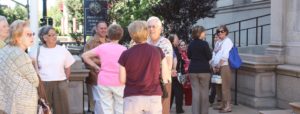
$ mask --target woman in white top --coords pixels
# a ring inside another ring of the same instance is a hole
[[[40,30],[38,35],[43,45],[38,47],[37,51],[30,53],[30,54],[36,65],[41,79],[44,84],[49,104],[52,109],[54,114],[69,114],[68,95],[68,83],[67,83],[69,79],[71,71],[70,69],[71,65],[75,62],[75,60],[69,51],[65,48],[61,46],[56,44],[57,40],[57,35],[55,29],[51,26],[45,26],[40,29]]]
[[[229,53],[233,45],[232,41],[227,36],[229,32],[226,26],[224,25],[222,25],[218,27],[217,31],[217,35],[218,35],[220,39],[216,44],[215,50],[216,49],[217,50],[213,59],[212,64],[212,65],[214,72],[220,72],[220,73],[222,80],[222,102],[220,108],[219,108],[221,113],[225,113],[230,112],[232,111],[231,106],[231,93],[230,89],[231,85],[231,71],[228,63]]]

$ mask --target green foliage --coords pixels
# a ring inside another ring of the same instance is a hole
[[[116,21],[119,24],[124,27],[127,27],[129,24],[130,23],[135,20],[145,20],[151,16],[153,15],[152,9],[151,9],[154,5],[158,4],[160,0],[125,0],[113,1],[113,0],[109,3],[113,5],[109,11],[109,19],[112,23],[112,21]]]
[[[58,4],[52,7],[48,10],[48,17],[51,17],[53,20],[54,25],[53,26],[57,27],[61,25],[60,21],[61,23],[61,17],[62,19],[63,15],[59,8]]]
[[[71,39],[72,37],[74,41],[75,40],[78,46],[81,44],[81,40],[83,39],[83,34],[78,32],[74,32],[69,34],[71,37]]]
[[[70,33],[71,38],[72,38],[77,41],[78,39],[80,41],[83,35],[82,33],[76,32],[72,32],[74,33]]]
[[[61,25],[61,18],[63,18],[63,15],[59,8],[59,4],[54,5],[56,6],[51,7],[48,11],[48,17],[51,17],[53,20],[53,26],[59,35],[63,35],[61,33],[61,27],[60,29]]]
[[[210,9],[214,8],[215,4],[216,4],[217,0],[162,0],[161,2],[153,7],[153,12],[163,18],[164,22],[164,27],[170,31],[168,32],[177,33],[179,37],[184,39],[188,39],[188,35],[190,31],[191,26],[196,23],[199,19],[207,17],[213,17],[216,12],[215,12]]]
[[[69,14],[69,18],[70,20],[68,21],[72,21],[72,18],[76,17],[75,18],[77,19],[78,23],[78,25],[82,25],[83,23],[84,16],[83,9],[83,0],[66,0],[65,3],[65,4],[67,7]]]
[[[27,16],[28,14],[25,8],[19,5],[16,5],[13,9],[8,7],[0,7],[0,15],[2,15],[6,17],[8,22],[8,23],[12,23],[13,21],[18,20],[18,19],[23,20],[27,19]]]

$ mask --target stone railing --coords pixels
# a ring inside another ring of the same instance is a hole
[[[84,114],[84,86],[85,78],[88,76],[89,70],[85,69],[85,68],[82,62],[80,57],[76,55],[72,56],[74,57],[76,61],[71,67],[71,73],[69,85],[69,99],[70,113],[73,114]]]

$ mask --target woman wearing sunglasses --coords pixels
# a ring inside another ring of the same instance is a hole
[[[219,39],[219,43],[215,48],[219,50],[215,53],[214,59],[212,60],[212,64],[213,70],[215,73],[220,72],[220,73],[222,80],[222,101],[221,105],[217,108],[215,108],[220,110],[220,113],[225,113],[230,112],[232,111],[231,106],[231,93],[230,89],[231,85],[231,71],[228,63],[229,53],[229,52],[233,46],[233,44],[229,37],[227,36],[229,32],[228,31],[227,27],[224,25],[220,25],[217,30],[217,34],[220,40]]]

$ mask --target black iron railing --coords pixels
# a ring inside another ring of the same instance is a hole
[[[252,18],[247,19],[225,24],[228,28],[232,26],[236,26],[234,30],[229,30],[229,35],[233,35],[233,39],[234,45],[239,47],[243,46],[256,45],[260,45],[264,44],[264,35],[268,35],[269,34],[265,34],[267,29],[264,28],[271,26],[270,25],[270,21],[265,21],[265,23],[259,21],[270,16],[270,14],[265,14],[267,15],[263,15]],[[213,48],[214,46],[214,41],[213,34],[216,33],[217,27],[213,27],[211,28],[205,30],[207,30],[207,34],[208,36],[211,35],[211,44]],[[251,31],[255,32],[255,36],[254,34],[255,39],[252,37],[250,37],[249,31]],[[254,43],[249,44],[249,40],[253,41],[254,40],[255,40]],[[241,25],[246,24],[247,26],[245,27]],[[254,23],[250,21],[255,21],[254,24],[253,24]],[[244,38],[243,40],[241,39]],[[252,27],[251,25],[252,24]]]
[[[249,40],[255,40],[252,45],[262,45],[264,40],[264,33],[267,33],[267,35],[271,32],[265,31],[264,31],[266,27],[270,26],[270,22],[269,20],[265,21],[265,23],[258,21],[269,16],[271,15],[269,14],[265,14],[267,15],[258,16],[256,17],[243,20],[226,24],[225,24],[227,27],[228,28],[232,26],[236,26],[234,27],[238,29],[229,30],[229,35],[233,36],[233,40],[234,46],[240,47],[242,46],[246,46],[250,45]],[[237,105],[237,95],[238,87],[237,89],[238,73],[238,69],[237,69],[234,71],[235,75],[235,83],[234,100],[234,104]],[[211,45],[214,49],[214,38],[213,34],[216,33],[217,27],[214,27],[207,29],[207,35],[211,35]],[[249,31],[251,31],[255,32],[255,35],[252,34],[252,37],[249,37]],[[247,26],[246,27],[242,27],[242,26],[245,22]],[[242,38],[242,34],[243,34],[245,39],[243,41]],[[253,22],[252,23],[252,27],[250,23],[251,23],[251,21],[254,21],[254,25]],[[244,45],[241,44],[244,43]]]

